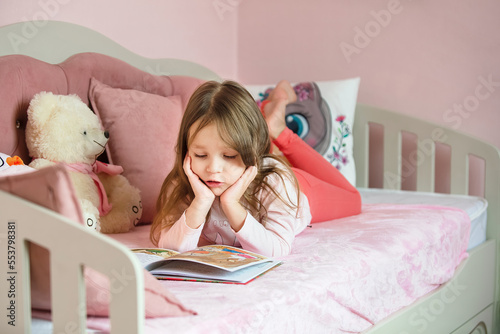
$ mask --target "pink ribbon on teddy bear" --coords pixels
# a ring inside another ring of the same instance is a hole
[[[98,191],[100,202],[98,207],[100,215],[106,215],[112,208],[112,204],[109,203],[106,192],[102,183],[99,179],[97,175],[99,173],[105,173],[109,175],[120,175],[123,171],[123,167],[115,165],[111,165],[98,161],[96,161],[93,165],[82,163],[76,163],[64,164],[66,168],[72,171],[79,172],[87,174],[92,178],[98,189]]]

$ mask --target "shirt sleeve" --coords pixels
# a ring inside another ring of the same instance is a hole
[[[186,222],[186,217],[184,212],[179,219],[170,228],[166,228],[162,230],[158,244],[158,247],[163,248],[174,250],[180,252],[188,251],[195,249],[198,245],[204,224],[203,224],[196,229],[189,227]]]
[[[301,194],[298,209],[292,209],[286,206],[279,198],[275,197],[272,192],[263,190],[261,194],[261,199],[262,203],[267,209],[267,219],[261,223],[249,213],[248,213],[243,226],[236,234],[242,248],[267,256],[274,257],[288,255],[291,251],[293,241],[296,235],[303,231],[310,222],[311,218],[307,198]],[[271,184],[278,193],[285,198],[290,198],[295,204],[297,197],[297,191],[291,181],[286,178],[283,180],[276,176]]]

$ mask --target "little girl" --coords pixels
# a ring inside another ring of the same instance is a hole
[[[176,160],[173,169],[164,181],[157,203],[157,212],[151,230],[151,241],[159,247],[183,251],[210,244],[222,244],[235,246],[267,256],[289,255],[294,238],[312,222],[324,221],[357,214],[361,211],[361,200],[358,192],[335,167],[285,126],[285,106],[296,99],[293,89],[287,81],[280,81],[261,106],[262,112],[252,97],[241,85],[231,81],[221,83],[210,81],[200,86],[191,97],[182,120],[176,148]],[[280,157],[270,154],[271,139],[293,167]]]

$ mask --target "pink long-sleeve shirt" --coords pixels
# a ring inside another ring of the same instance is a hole
[[[247,211],[247,215],[243,226],[237,233],[232,229],[220,205],[218,196],[214,201],[209,219],[197,229],[192,229],[187,225],[185,213],[168,229],[162,230],[159,241],[159,247],[183,251],[191,250],[199,246],[211,244],[221,244],[235,246],[267,256],[282,256],[290,253],[293,241],[296,235],[303,231],[311,221],[310,207],[307,198],[303,193],[299,191],[299,205],[297,211],[290,209],[269,191],[262,190],[258,195],[263,205],[267,210],[267,220],[261,223]],[[272,188],[285,198],[289,197],[296,205],[297,193],[293,183],[286,177],[282,180],[277,174],[270,174],[267,179]],[[276,164],[275,160],[267,158],[264,163]]]

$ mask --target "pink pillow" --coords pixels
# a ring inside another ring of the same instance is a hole
[[[183,112],[182,99],[179,95],[166,97],[147,93],[137,90],[113,88],[100,82],[92,77],[89,92],[89,97],[93,110],[100,118],[105,129],[109,131],[110,136],[107,147],[108,158],[110,163],[122,166],[124,170],[123,174],[131,184],[140,189],[143,208],[141,223],[150,223],[154,217],[156,202],[163,181],[172,168],[175,157],[174,149]]]
[[[27,173],[0,177],[0,189],[57,212],[78,223],[83,225],[79,202],[75,194],[69,175],[63,166],[58,165]],[[34,243],[30,243],[30,264],[32,308],[50,311],[50,256],[47,249]],[[148,272],[144,270],[146,317],[158,317],[191,315],[196,313],[187,309],[162,285]],[[85,271],[85,278],[88,315],[108,316],[108,308],[110,292],[108,277],[87,267]]]

